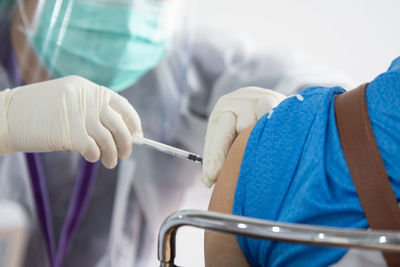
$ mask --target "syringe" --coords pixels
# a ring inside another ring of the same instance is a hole
[[[179,149],[162,143],[136,135],[132,137],[133,143],[139,145],[143,145],[153,150],[159,151],[173,156],[191,160],[195,162],[203,163],[202,162],[202,157],[196,154],[180,149]]]

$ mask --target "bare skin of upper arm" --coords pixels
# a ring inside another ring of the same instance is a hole
[[[252,126],[241,132],[232,145],[229,151],[216,183],[210,202],[208,209],[211,211],[232,214],[232,210],[234,195],[239,174],[241,164],[245,148],[253,126]],[[211,232],[205,232],[205,237],[204,241],[205,249],[205,262],[207,267],[220,267],[229,266],[234,267],[236,266],[241,267],[250,265],[241,250],[235,235],[222,234]]]

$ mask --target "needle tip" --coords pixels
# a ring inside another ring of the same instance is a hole
[[[202,157],[200,157],[194,154],[190,154],[188,158],[189,159],[195,161],[195,162],[198,161],[201,163],[202,163]]]

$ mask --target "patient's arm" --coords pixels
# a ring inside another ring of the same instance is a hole
[[[209,210],[223,213],[232,214],[232,208],[235,191],[245,147],[253,126],[243,131],[236,139],[231,147],[218,178],[209,205]],[[205,232],[205,262],[207,267],[222,266],[250,266],[242,252],[235,236],[233,235],[221,234],[210,232]]]

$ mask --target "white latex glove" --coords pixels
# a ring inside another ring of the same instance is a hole
[[[203,181],[209,188],[215,183],[224,162],[226,155],[234,140],[240,132],[249,127],[283,100],[286,96],[271,90],[253,87],[242,88],[223,96],[219,99],[210,116],[206,133],[204,150],[203,155]]]
[[[28,85],[0,92],[0,155],[5,155],[14,152],[44,152],[64,150],[78,151],[87,161],[94,162],[100,159],[106,168],[115,168],[118,158],[125,158],[130,155],[132,147],[132,134],[141,134],[141,123],[138,114],[125,98],[110,90],[78,76],[70,76],[62,78]]]

